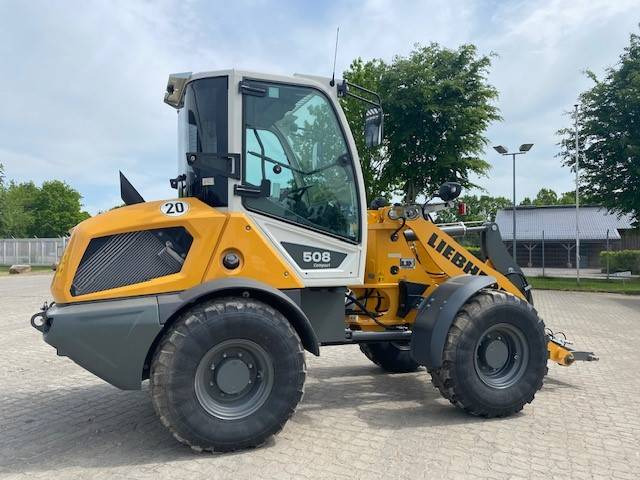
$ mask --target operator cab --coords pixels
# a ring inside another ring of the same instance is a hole
[[[324,277],[323,285],[331,272],[339,285],[362,278],[364,270],[364,247],[366,240],[366,204],[362,177],[356,146],[339,103],[339,96],[352,95],[364,102],[363,115],[367,145],[379,145],[382,134],[382,111],[377,94],[352,86],[373,99],[351,94],[347,82],[336,83],[329,79],[303,76],[281,77],[234,71],[199,74],[176,74],[170,76],[164,101],[178,110],[178,152],[179,174],[171,183],[181,197],[196,197],[212,207],[235,212],[242,211],[248,214],[274,242],[275,246],[296,263],[303,278]],[[306,261],[310,258],[318,258],[332,261]]]

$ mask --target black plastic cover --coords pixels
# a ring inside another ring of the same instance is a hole
[[[95,238],[91,240],[76,271],[71,289],[71,295],[77,296],[134,284],[171,274],[178,273],[181,269],[192,242],[192,238],[182,226],[169,228],[137,231]]]
[[[439,368],[442,364],[442,356],[447,335],[455,317],[462,306],[478,291],[496,283],[496,279],[489,276],[463,275],[451,278],[440,285],[419,307],[413,329],[411,341],[411,355],[416,362],[429,368]]]

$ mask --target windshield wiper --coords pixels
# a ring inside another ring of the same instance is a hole
[[[312,170],[308,172],[293,167],[289,164],[281,162],[265,155],[252,151],[248,151],[248,153],[264,160],[283,167],[300,174],[306,176],[315,174],[323,171],[329,168],[336,166],[346,166],[348,163],[348,158],[346,154],[340,155],[335,162],[325,166]]]

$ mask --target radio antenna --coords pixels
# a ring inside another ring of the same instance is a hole
[[[335,83],[335,76],[336,62],[338,45],[339,31],[339,27],[337,27],[336,36],[335,48],[334,53],[334,58],[333,67],[332,78],[330,82],[330,86],[334,87]]]

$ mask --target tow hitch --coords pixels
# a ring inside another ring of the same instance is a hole
[[[549,355],[549,359],[559,364],[559,365],[568,366],[577,361],[598,361],[599,359],[593,352],[583,351],[577,351],[568,346],[572,344],[572,342],[568,340],[563,332],[559,332],[555,333],[551,330],[547,328],[548,343],[547,344]]]
[[[54,304],[53,302],[50,306],[46,301],[41,308],[41,311],[36,313],[31,317],[30,322],[32,327],[41,332],[44,333],[49,329],[50,325],[50,320],[47,316],[47,311]]]

